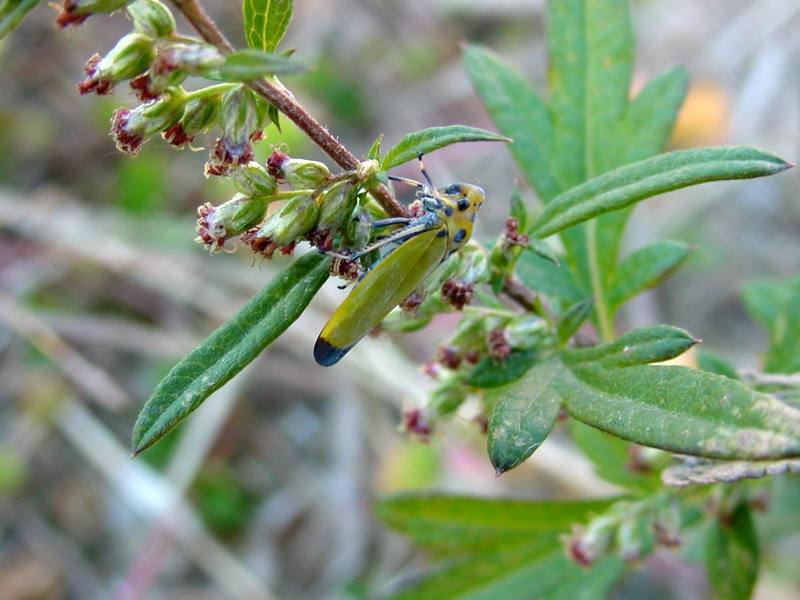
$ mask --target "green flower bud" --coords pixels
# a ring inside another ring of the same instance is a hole
[[[155,38],[172,36],[176,30],[176,24],[173,16],[170,10],[158,0],[136,0],[128,6],[127,10],[133,21],[134,27],[136,31]]]
[[[249,231],[242,239],[250,245],[253,251],[268,258],[272,256],[277,248],[282,248],[282,252],[289,253],[299,239],[308,233],[316,226],[319,215],[319,208],[315,199],[310,196],[304,195],[295,197],[286,202],[282,208],[268,219],[260,228]]]
[[[192,142],[195,136],[208,130],[215,125],[219,116],[219,96],[203,96],[189,100],[186,104],[182,117],[175,125],[163,132],[163,136],[172,146],[182,147]]]
[[[325,194],[321,200],[321,207],[318,228],[322,230],[335,231],[339,230],[342,226],[346,217],[352,215],[356,205],[360,188],[352,187],[343,193],[339,187],[332,189]]]
[[[112,118],[112,128],[111,133],[119,150],[131,155],[137,155],[143,143],[153,135],[169,128],[179,120],[183,112],[184,104],[184,95],[179,93],[166,94],[161,100],[148,104],[141,105],[132,110],[121,108],[115,111]]]
[[[618,520],[611,516],[601,516],[595,518],[584,528],[578,527],[574,530],[567,543],[567,548],[570,558],[583,567],[589,567],[604,553],[611,547],[614,534],[618,525]]]
[[[253,154],[251,142],[251,134],[256,130],[257,114],[255,101],[251,91],[243,86],[237,86],[223,95],[221,114],[221,125],[224,133],[216,142],[205,168],[206,175],[226,175],[233,166],[246,164],[252,160]]]
[[[110,94],[115,83],[132,78],[147,70],[155,56],[155,46],[153,40],[148,36],[138,33],[132,33],[122,37],[110,52],[102,59],[97,55],[90,58],[85,67],[85,77],[78,85],[78,90],[81,95],[93,92],[99,95]]]
[[[254,161],[252,161],[247,164],[236,169],[232,173],[232,178],[237,190],[244,194],[252,196],[269,196],[275,193],[277,187],[277,183],[264,167]]]
[[[61,29],[71,25],[77,25],[82,23],[91,15],[97,13],[111,13],[123,7],[132,0],[63,0],[63,4],[60,12],[56,19],[56,23]]]
[[[205,244],[206,248],[212,251],[217,251],[225,248],[225,242],[231,238],[240,235],[262,221],[266,213],[267,203],[266,199],[262,196],[249,197],[242,194],[236,194],[232,199],[217,207],[209,203],[198,208],[198,217],[197,230],[199,235],[198,240]]]
[[[276,151],[268,159],[267,166],[271,174],[279,181],[285,181],[293,188],[298,189],[315,188],[329,179],[331,174],[327,166],[322,162],[292,158],[282,152]]]
[[[356,176],[359,182],[363,182],[373,177],[379,173],[380,169],[380,163],[375,159],[360,162],[356,169]]]

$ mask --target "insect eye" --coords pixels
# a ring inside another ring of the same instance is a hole
[[[462,198],[457,201],[457,206],[460,211],[464,211],[468,209],[470,205],[470,201],[466,198]]]

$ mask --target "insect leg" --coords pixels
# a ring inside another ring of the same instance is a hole
[[[388,218],[375,221],[371,224],[371,228],[375,229],[397,224],[401,224],[406,225],[410,223],[413,219],[406,217],[395,217],[391,218]]]
[[[421,173],[427,182],[430,189],[433,195],[436,199],[441,201],[441,198],[436,187],[434,185],[431,178],[428,173],[424,165],[423,160],[423,154],[419,153],[417,156]]]

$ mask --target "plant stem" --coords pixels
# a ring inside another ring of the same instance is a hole
[[[281,85],[264,79],[248,82],[248,86],[266,99],[301,129],[327,154],[342,168],[349,170],[355,169],[360,161],[323,126],[299,104],[288,90]],[[235,49],[213,20],[206,12],[198,0],[172,0],[173,3],[206,42],[213,44],[223,53],[230,53]],[[392,216],[408,216],[406,208],[398,202],[384,185],[379,185],[369,190],[385,211]]]

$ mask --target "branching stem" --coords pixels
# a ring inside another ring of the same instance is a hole
[[[360,160],[343,145],[300,104],[285,87],[265,79],[247,83],[251,88],[267,100],[302,130],[329,156],[342,168],[353,171],[358,165]],[[172,0],[173,3],[206,42],[211,43],[224,53],[230,53],[235,49],[203,7],[198,0]],[[407,216],[407,209],[396,200],[384,185],[377,185],[371,192],[387,213],[393,216]]]

